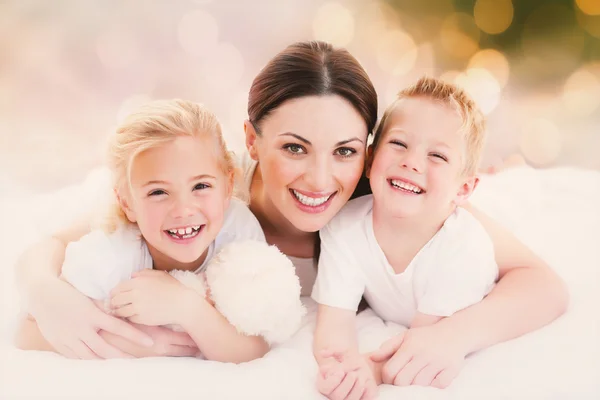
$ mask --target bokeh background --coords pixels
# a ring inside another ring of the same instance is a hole
[[[243,152],[243,129],[248,89],[255,75],[270,58],[287,45],[297,40],[320,39],[348,48],[368,71],[380,95],[380,111],[392,100],[396,92],[426,73],[459,83],[473,95],[487,115],[490,127],[484,163],[489,166],[518,151],[533,165],[541,168],[566,165],[600,170],[600,32],[600,0],[399,0],[377,1],[272,0],[268,1],[197,0],[166,1],[160,0],[4,0],[0,2],[0,195],[45,192],[81,181],[92,169],[103,163],[105,137],[124,115],[149,99],[178,97],[205,103],[220,117],[231,150]]]

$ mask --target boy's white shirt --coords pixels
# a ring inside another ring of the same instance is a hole
[[[351,200],[320,233],[321,245],[317,279],[311,296],[319,304],[356,311],[363,294],[371,307],[382,319],[409,326],[416,312],[436,316],[445,317],[480,301],[489,293],[498,277],[498,269],[494,256],[493,244],[484,228],[475,217],[463,208],[458,208],[445,222],[443,226],[429,242],[425,244],[402,273],[396,274],[386,258],[374,235],[372,214],[373,206],[373,195]]]
[[[145,269],[151,269],[154,263],[137,227],[133,225],[121,226],[115,233],[107,233],[101,230],[95,230],[84,236],[79,241],[70,243],[67,247],[62,270],[62,275],[64,279],[85,295],[96,300],[104,300],[110,297],[110,291],[120,282],[130,279],[133,273]],[[199,273],[203,271],[214,255],[225,245],[235,241],[252,240],[265,241],[265,237],[258,221],[243,201],[233,198],[225,214],[223,226],[210,246],[204,263],[194,272]]]

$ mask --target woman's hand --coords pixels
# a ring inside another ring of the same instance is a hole
[[[155,326],[180,323],[179,315],[185,308],[185,293],[190,290],[166,272],[147,269],[134,274],[131,280],[122,282],[112,291],[110,304],[113,314],[120,317],[127,318],[132,322],[146,325]]]
[[[90,300],[67,283],[56,278],[49,278],[42,284],[29,301],[29,311],[35,320],[41,333],[54,350],[68,358],[84,359],[129,357],[128,354],[109,344],[97,333],[101,330],[108,332],[115,336],[122,337],[140,346],[149,347],[153,345],[152,339],[126,322],[107,314],[102,311]]]

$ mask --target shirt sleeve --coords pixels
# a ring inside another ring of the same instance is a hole
[[[62,277],[79,291],[88,297],[98,300],[104,300],[110,296],[110,292],[119,282],[131,278],[131,273],[142,268],[142,251],[141,240],[124,235],[122,233],[108,234],[100,230],[96,230],[82,237],[79,241],[70,243],[67,247],[65,254],[65,258],[62,269]]]
[[[257,219],[247,206],[241,201],[233,198],[222,230],[227,237],[224,242],[251,240],[266,242],[265,236],[261,226]]]
[[[454,229],[443,238],[443,244],[437,250],[435,265],[430,265],[427,278],[420,281],[424,282],[424,289],[415,292],[422,295],[417,298],[417,310],[423,314],[446,317],[481,301],[491,290],[498,277],[498,269],[495,259],[492,242],[482,226],[474,226],[471,220],[460,234]]]
[[[317,303],[333,307],[356,311],[365,289],[365,277],[355,253],[355,247],[342,236],[342,232],[337,232],[327,226],[320,231],[321,247],[316,281],[311,296]]]

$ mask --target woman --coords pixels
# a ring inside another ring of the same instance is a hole
[[[368,135],[376,123],[377,100],[375,90],[364,70],[348,52],[321,42],[294,43],[274,57],[255,79],[250,90],[248,108],[249,120],[244,123],[248,153],[242,160],[246,188],[249,194],[249,204],[264,230],[268,242],[277,246],[294,261],[305,295],[309,294],[314,280],[318,245],[318,232],[347,202],[361,181]],[[404,337],[405,350],[438,363],[451,363],[466,356],[455,349],[468,348],[473,351],[513,338],[547,324],[565,311],[568,299],[564,284],[545,263],[507,231],[483,214],[473,209],[474,214],[484,226],[493,240],[501,278],[497,286],[484,301],[432,326],[411,330]],[[136,327],[102,313],[86,298],[58,278],[67,242],[76,240],[89,230],[88,220],[76,226],[72,226],[31,247],[20,260],[17,276],[28,301],[28,310],[35,319],[40,332],[33,326],[27,328],[31,335],[41,334],[60,353],[73,358],[102,358],[126,356],[131,345],[142,343],[150,335],[156,344],[147,351],[170,355],[187,355],[190,351],[185,345],[187,338],[159,328]]]

